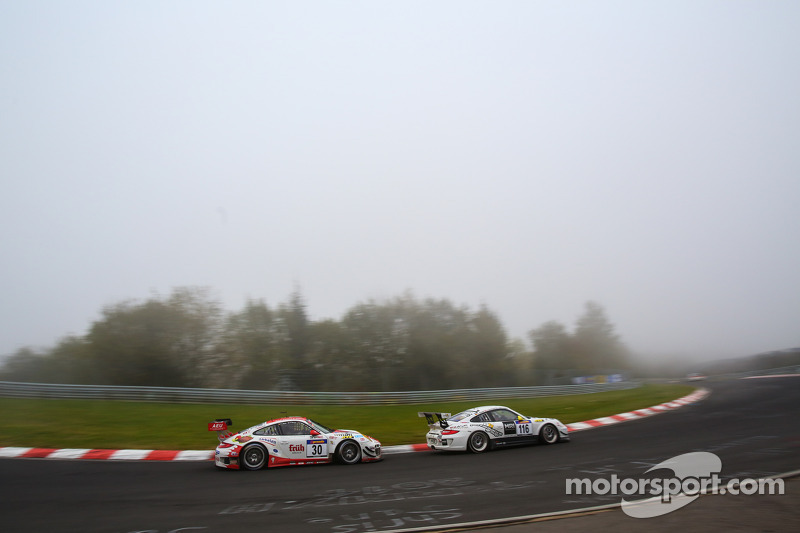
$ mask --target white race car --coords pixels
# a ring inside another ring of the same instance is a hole
[[[215,465],[222,468],[256,470],[267,467],[328,463],[335,461],[345,465],[381,460],[381,445],[379,441],[354,430],[332,430],[310,419],[302,417],[287,417],[268,421],[254,426],[235,434],[227,431],[232,423],[230,419],[218,419],[209,424],[208,431],[217,431],[220,443],[215,450]]]
[[[449,413],[423,412],[417,413],[421,417],[425,417],[430,429],[426,436],[426,441],[429,448],[435,450],[469,451],[479,453],[497,447],[530,444],[538,442],[546,444],[570,440],[568,428],[556,418],[527,417],[505,406],[482,406],[466,410],[452,417]]]

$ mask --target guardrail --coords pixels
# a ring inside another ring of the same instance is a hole
[[[432,391],[376,392],[313,392],[183,388],[27,383],[0,381],[0,397],[28,398],[117,400],[174,403],[259,404],[289,404],[300,405],[317,404],[351,405],[356,404],[371,405],[431,403],[454,401],[483,401],[500,399],[582,394],[614,390],[623,390],[640,386],[639,382],[625,382],[597,384],[444,390]]]
[[[737,378],[753,377],[774,375],[795,374],[800,374],[800,365],[790,365],[790,366],[741,372],[729,373],[716,375],[715,377],[730,379]]]

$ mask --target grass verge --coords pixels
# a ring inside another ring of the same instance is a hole
[[[216,418],[231,418],[234,422],[234,432],[276,417],[291,415],[307,416],[331,427],[357,430],[379,439],[384,446],[422,443],[427,429],[425,421],[417,416],[417,411],[438,411],[456,413],[478,404],[474,402],[376,406],[332,406],[171,404],[115,401],[0,398],[0,446],[56,448],[129,449],[213,449],[217,442],[216,435],[207,431],[207,423]],[[496,403],[508,406],[526,415],[558,418],[566,424],[651,406],[679,398],[691,392],[694,388],[688,385],[666,384],[662,385],[648,384],[635,389],[578,395],[523,399],[508,399],[480,404]]]

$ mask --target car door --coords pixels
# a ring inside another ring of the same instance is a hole
[[[282,456],[293,462],[321,461],[328,459],[327,446],[327,440],[316,432],[316,435],[312,435],[312,427],[304,422],[300,421],[287,421],[279,424],[279,430],[281,434],[278,439],[279,449]]]
[[[497,440],[497,444],[504,445],[522,444],[534,441],[535,437],[531,420],[525,418],[510,409],[504,408],[491,410],[490,415],[495,422],[502,424],[503,430],[503,437]]]

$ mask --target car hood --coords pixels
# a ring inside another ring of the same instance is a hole
[[[353,439],[359,441],[368,441],[379,442],[378,440],[368,436],[360,432],[355,430],[342,429],[338,429],[327,435],[332,439]]]

